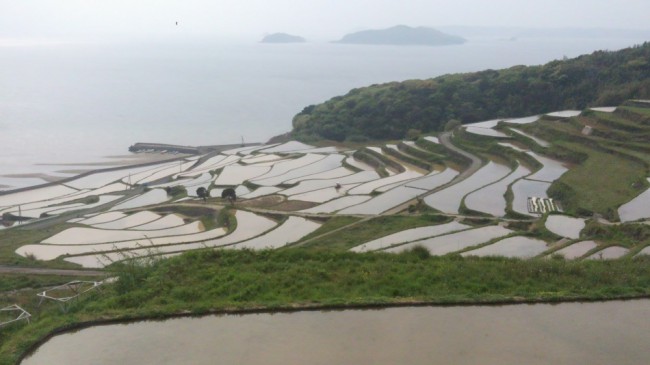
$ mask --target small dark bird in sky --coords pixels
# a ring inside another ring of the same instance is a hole
[[[178,21],[176,21],[175,25],[176,23],[176,27],[178,25]]]

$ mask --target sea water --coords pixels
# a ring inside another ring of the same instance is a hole
[[[384,82],[433,77],[448,73],[495,69],[521,64],[532,65],[592,52],[598,49],[618,50],[642,42],[634,39],[568,40],[523,39],[516,41],[473,41],[457,46],[433,47],[411,46],[371,46],[322,43],[290,44],[226,43],[208,39],[179,39],[145,42],[28,42],[0,40],[0,166],[0,189],[36,184],[38,179],[1,177],[10,174],[45,173],[56,176],[69,176],[88,165],[79,167],[80,163],[116,161],[105,157],[127,155],[128,146],[136,142],[153,142],[192,145],[207,145],[246,142],[265,142],[269,137],[291,130],[291,118],[307,105],[319,103],[355,88]]]

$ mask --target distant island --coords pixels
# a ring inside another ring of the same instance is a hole
[[[444,33],[432,28],[422,27],[411,27],[403,25],[399,25],[391,28],[379,30],[369,30],[357,32],[346,35],[340,40],[334,43],[355,44],[382,45],[419,45],[436,46],[461,44],[466,41],[464,38],[457,36]]]
[[[261,43],[303,43],[307,41],[303,37],[292,35],[285,33],[275,33],[266,36],[262,39]]]

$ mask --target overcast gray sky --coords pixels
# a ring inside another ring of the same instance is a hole
[[[398,24],[432,27],[450,25],[547,27],[590,27],[647,29],[650,18],[650,0],[396,0],[214,0],[182,0],[176,1],[154,0],[0,0],[0,38],[15,38],[32,37],[45,38],[90,37],[99,35],[132,36],[138,37],[165,36],[173,32],[191,35],[207,35],[225,38],[257,38],[264,34],[281,31],[312,38],[337,39],[345,33],[362,29],[382,28]],[[180,23],[179,27],[173,26],[176,21]]]

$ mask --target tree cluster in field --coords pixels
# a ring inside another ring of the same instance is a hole
[[[351,90],[347,95],[335,97],[321,104],[307,106],[293,118],[293,137],[305,141],[324,139],[361,142],[370,139],[393,139],[404,138],[409,130],[428,132],[442,130],[447,121],[454,119],[467,123],[498,118],[522,117],[566,109],[583,109],[590,106],[606,106],[617,105],[630,98],[650,98],[650,42],[615,52],[599,51],[573,59],[557,60],[541,66],[517,66],[502,70],[489,70],[471,73],[446,75],[431,79],[388,83]]]

